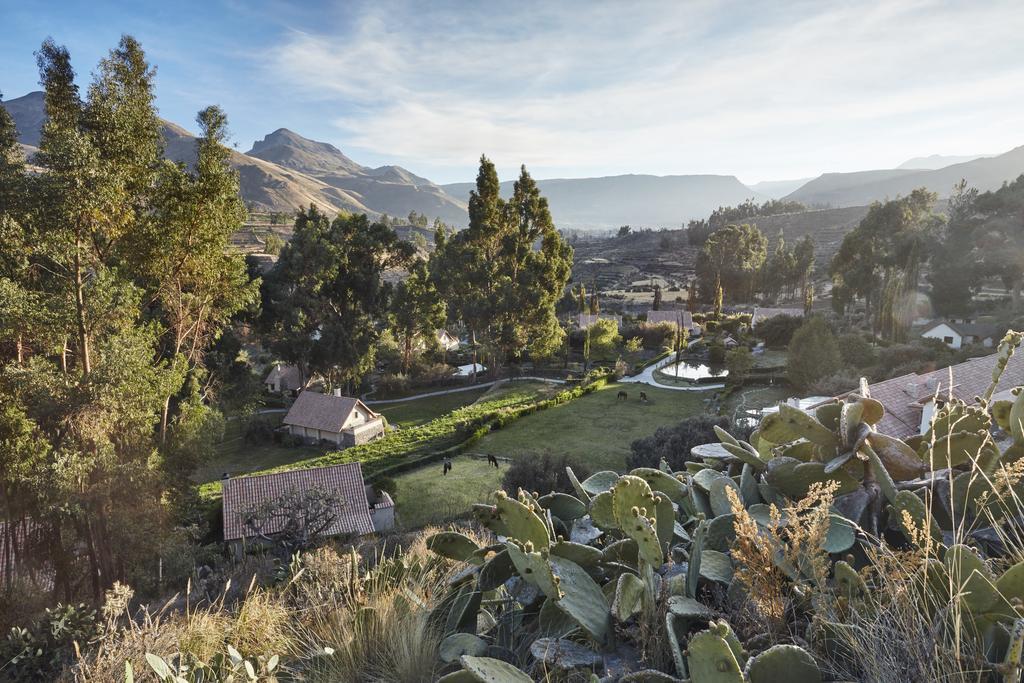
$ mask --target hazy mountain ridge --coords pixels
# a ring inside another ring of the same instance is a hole
[[[538,186],[548,201],[555,223],[561,228],[590,229],[609,229],[625,224],[647,227],[678,227],[691,218],[704,218],[718,207],[738,204],[749,198],[764,199],[733,176],[719,175],[682,175],[662,176],[631,174],[590,178],[537,180]],[[466,202],[475,183],[455,183],[441,186],[450,194]],[[501,182],[502,195],[511,196],[513,181]]]
[[[924,187],[936,193],[941,197],[948,197],[954,185],[963,179],[971,186],[983,191],[993,190],[1024,173],[1024,145],[997,156],[979,158],[933,170],[892,169],[844,173],[826,173],[786,196],[786,200],[800,201],[809,205],[856,206],[908,194],[917,188]]]
[[[897,166],[898,169],[937,170],[952,165],[966,162],[981,158],[989,158],[997,155],[987,154],[961,155],[949,155],[933,154],[931,155],[911,158]]]

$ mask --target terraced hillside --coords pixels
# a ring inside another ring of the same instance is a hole
[[[685,230],[667,230],[663,231],[642,231],[619,237],[577,241],[574,245],[575,251],[573,270],[574,279],[604,290],[621,288],[637,281],[656,276],[664,278],[670,282],[684,283],[692,277],[699,249],[688,244]],[[824,272],[824,266],[832,257],[845,235],[853,229],[867,213],[867,206],[817,210],[751,219],[769,239],[769,253],[775,246],[780,232],[790,245],[809,233],[814,239],[816,260],[819,273]]]

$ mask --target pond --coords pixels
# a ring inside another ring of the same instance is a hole
[[[691,361],[685,360],[669,363],[660,368],[660,372],[670,376],[691,381],[698,382],[703,380],[723,378],[728,375],[728,371],[724,366],[712,365],[700,362]]]

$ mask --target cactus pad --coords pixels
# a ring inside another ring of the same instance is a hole
[[[578,622],[592,639],[603,645],[606,641],[610,626],[608,603],[600,586],[579,565],[560,557],[554,556],[550,558],[562,595],[557,605]]]
[[[468,537],[460,533],[449,531],[437,533],[429,537],[426,542],[427,548],[437,554],[450,559],[463,562],[472,561],[476,564],[483,564],[483,559],[474,555],[479,549],[478,545]]]
[[[461,663],[465,671],[469,672],[478,683],[532,683],[532,678],[509,663],[496,659],[484,657],[475,657],[466,655],[461,658]]]
[[[618,473],[611,471],[600,471],[587,478],[581,485],[583,490],[592,496],[595,496],[602,492],[609,491],[619,478]]]
[[[699,632],[691,637],[687,645],[686,656],[691,681],[703,683],[743,683],[744,677],[740,666],[730,645],[713,624],[709,630]]]
[[[644,480],[652,491],[665,494],[672,502],[679,503],[687,496],[686,484],[675,476],[657,469],[645,468],[637,468],[628,473]]]
[[[531,546],[522,549],[512,542],[508,542],[506,548],[509,556],[517,572],[524,580],[540,589],[543,594],[549,598],[557,600],[562,597],[559,582],[548,560],[550,556],[547,551],[533,551]]]
[[[553,515],[564,522],[568,523],[585,515],[587,511],[586,505],[576,497],[566,494],[558,492],[553,492],[543,496],[538,499],[538,503],[544,508],[551,511]]]
[[[780,644],[772,647],[751,659],[747,666],[746,673],[749,683],[776,683],[783,681],[790,683],[819,683],[823,680],[820,670],[812,656],[800,647],[794,645]]]
[[[600,528],[605,530],[617,528],[618,524],[614,514],[612,494],[609,490],[596,495],[591,499],[590,504],[589,513],[592,521]]]
[[[487,651],[487,642],[477,636],[469,633],[454,633],[445,638],[439,646],[439,654],[441,661],[448,663],[457,662],[463,655],[480,656]]]
[[[879,433],[872,433],[867,439],[873,449],[886,469],[895,480],[904,481],[920,477],[927,470],[927,466],[916,452],[902,441]]]
[[[643,604],[643,597],[645,589],[643,581],[635,575],[630,573],[624,573],[619,576],[616,586],[613,600],[611,606],[611,614],[620,622],[624,622],[641,611]]]
[[[663,563],[664,553],[656,528],[657,500],[647,483],[643,479],[630,475],[623,475],[612,488],[612,506],[617,525],[625,534],[637,541],[640,557],[654,566],[659,566]]]

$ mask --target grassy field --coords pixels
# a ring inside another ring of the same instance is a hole
[[[501,477],[508,465],[503,463],[498,471],[485,460],[463,455],[452,459],[453,469],[447,476],[442,476],[442,464],[438,462],[398,475],[394,479],[396,486],[395,496],[397,525],[405,529],[417,528],[428,524],[439,523],[467,514],[474,503],[490,502],[494,491],[500,488]]]
[[[231,420],[225,430],[225,440],[221,445],[216,459],[201,465],[192,476],[193,481],[200,484],[219,481],[224,472],[234,476],[276,467],[296,461],[320,456],[326,453],[329,449],[317,446],[286,447],[273,443],[250,444],[243,439],[244,420]],[[279,425],[284,414],[264,416],[275,427]]]
[[[471,449],[475,452],[515,458],[549,453],[574,455],[589,463],[594,470],[607,469],[622,470],[632,441],[651,434],[660,426],[673,424],[688,416],[704,412],[703,399],[714,392],[693,392],[659,389],[648,386],[610,384],[600,390],[569,403],[521,419],[500,430],[487,435]],[[625,389],[631,396],[624,402],[617,399],[618,389]],[[646,404],[640,403],[637,396],[642,388],[651,400]]]
[[[418,426],[457,409],[474,403],[486,393],[486,387],[473,390],[420,399],[410,400],[392,404],[370,405],[371,409],[384,415],[390,424],[405,427]]]

